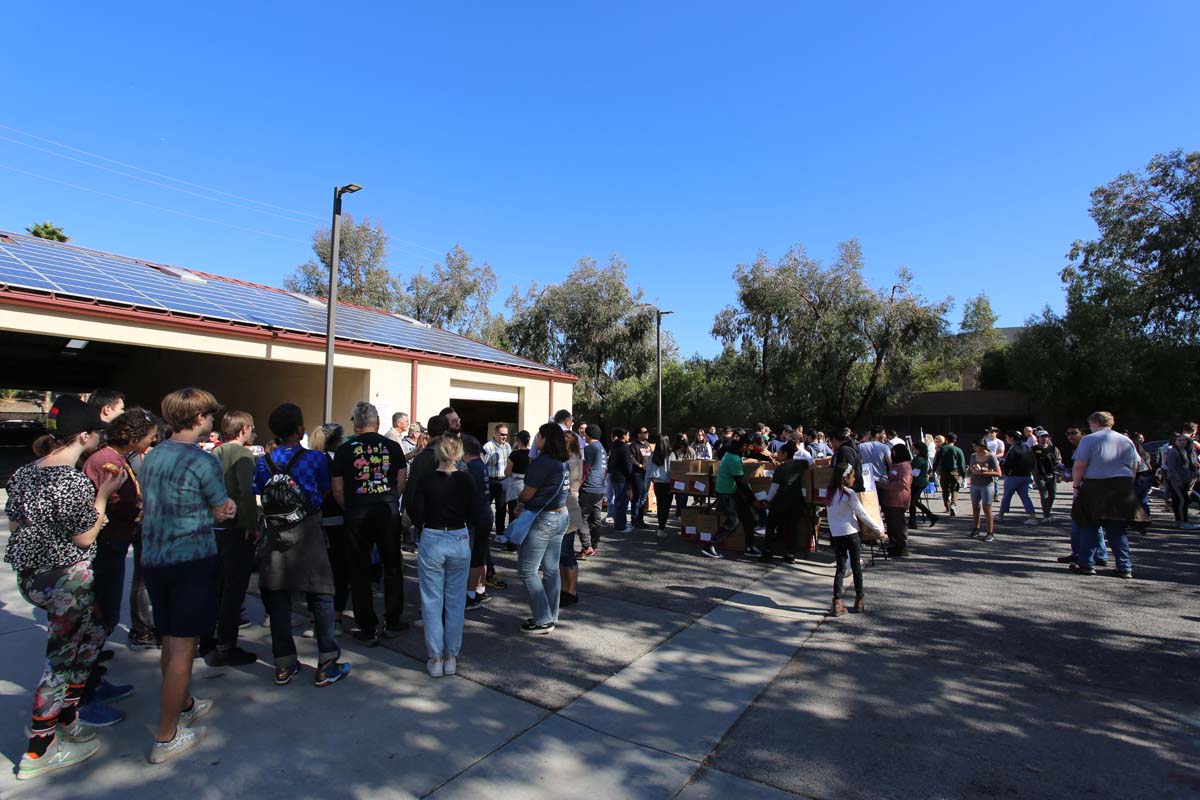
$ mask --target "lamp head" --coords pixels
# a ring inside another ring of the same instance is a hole
[[[354,193],[359,191],[363,188],[361,186],[353,183],[351,183],[346,185],[339,188],[338,193],[341,194],[345,194]]]

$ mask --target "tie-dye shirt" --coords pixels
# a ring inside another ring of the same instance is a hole
[[[144,566],[155,567],[189,562],[217,556],[217,551],[213,528],[213,508],[223,505],[228,499],[220,463],[214,455],[205,452],[195,445],[168,440],[156,446],[146,455],[139,478],[143,490],[142,561]]]

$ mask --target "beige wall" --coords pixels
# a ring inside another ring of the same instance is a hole
[[[144,348],[112,382],[133,398],[151,400],[155,411],[164,392],[187,383],[212,390],[227,408],[241,408],[254,414],[261,433],[266,432],[266,416],[277,403],[291,400],[302,407],[309,428],[319,423],[322,410],[324,349],[245,338],[219,332],[189,332],[142,323],[75,317],[67,313],[0,306],[0,329],[126,344]],[[552,397],[548,379],[419,361],[417,407],[412,410],[411,360],[337,352],[333,420],[345,424],[356,401],[367,398],[385,412],[405,411],[422,422],[450,403],[450,380],[520,391],[518,426],[533,431],[559,408],[571,408],[572,383],[554,380]]]

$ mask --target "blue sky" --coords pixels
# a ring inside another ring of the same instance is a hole
[[[580,256],[624,255],[633,281],[675,315],[665,320],[685,352],[713,353],[712,318],[733,296],[732,269],[762,250],[775,257],[799,241],[815,256],[831,259],[839,240],[861,238],[870,279],[881,286],[906,264],[927,296],[963,299],[986,290],[1004,325],[1017,325],[1045,304],[1062,307],[1059,270],[1072,240],[1095,234],[1087,212],[1089,190],[1169,149],[1200,147],[1194,35],[1200,28],[1200,4],[1189,2],[1009,4],[816,3],[510,3],[408,4],[369,2],[343,6],[293,1],[285,3],[125,4],[65,3],[47,11],[28,3],[6,9],[0,144],[0,229],[17,230],[47,217],[65,228],[77,244],[276,285],[308,255],[312,231],[327,222],[332,186],[353,181],[366,189],[346,200],[346,210],[380,221],[393,238],[392,267],[406,273],[431,263],[457,242],[498,270],[502,300],[512,286],[559,281]],[[310,215],[252,213],[33,150],[32,145],[125,172],[130,170],[15,133],[13,128],[141,168]]]

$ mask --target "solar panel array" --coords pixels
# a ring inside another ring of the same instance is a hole
[[[28,236],[5,233],[0,238],[0,284],[39,291],[58,296],[104,301],[153,311],[174,313],[325,336],[327,320],[326,305],[315,303],[279,290],[243,284],[232,280],[203,276],[203,283],[183,278],[147,263]],[[338,304],[336,338],[549,372],[548,367],[439,329],[401,319],[389,313]]]

